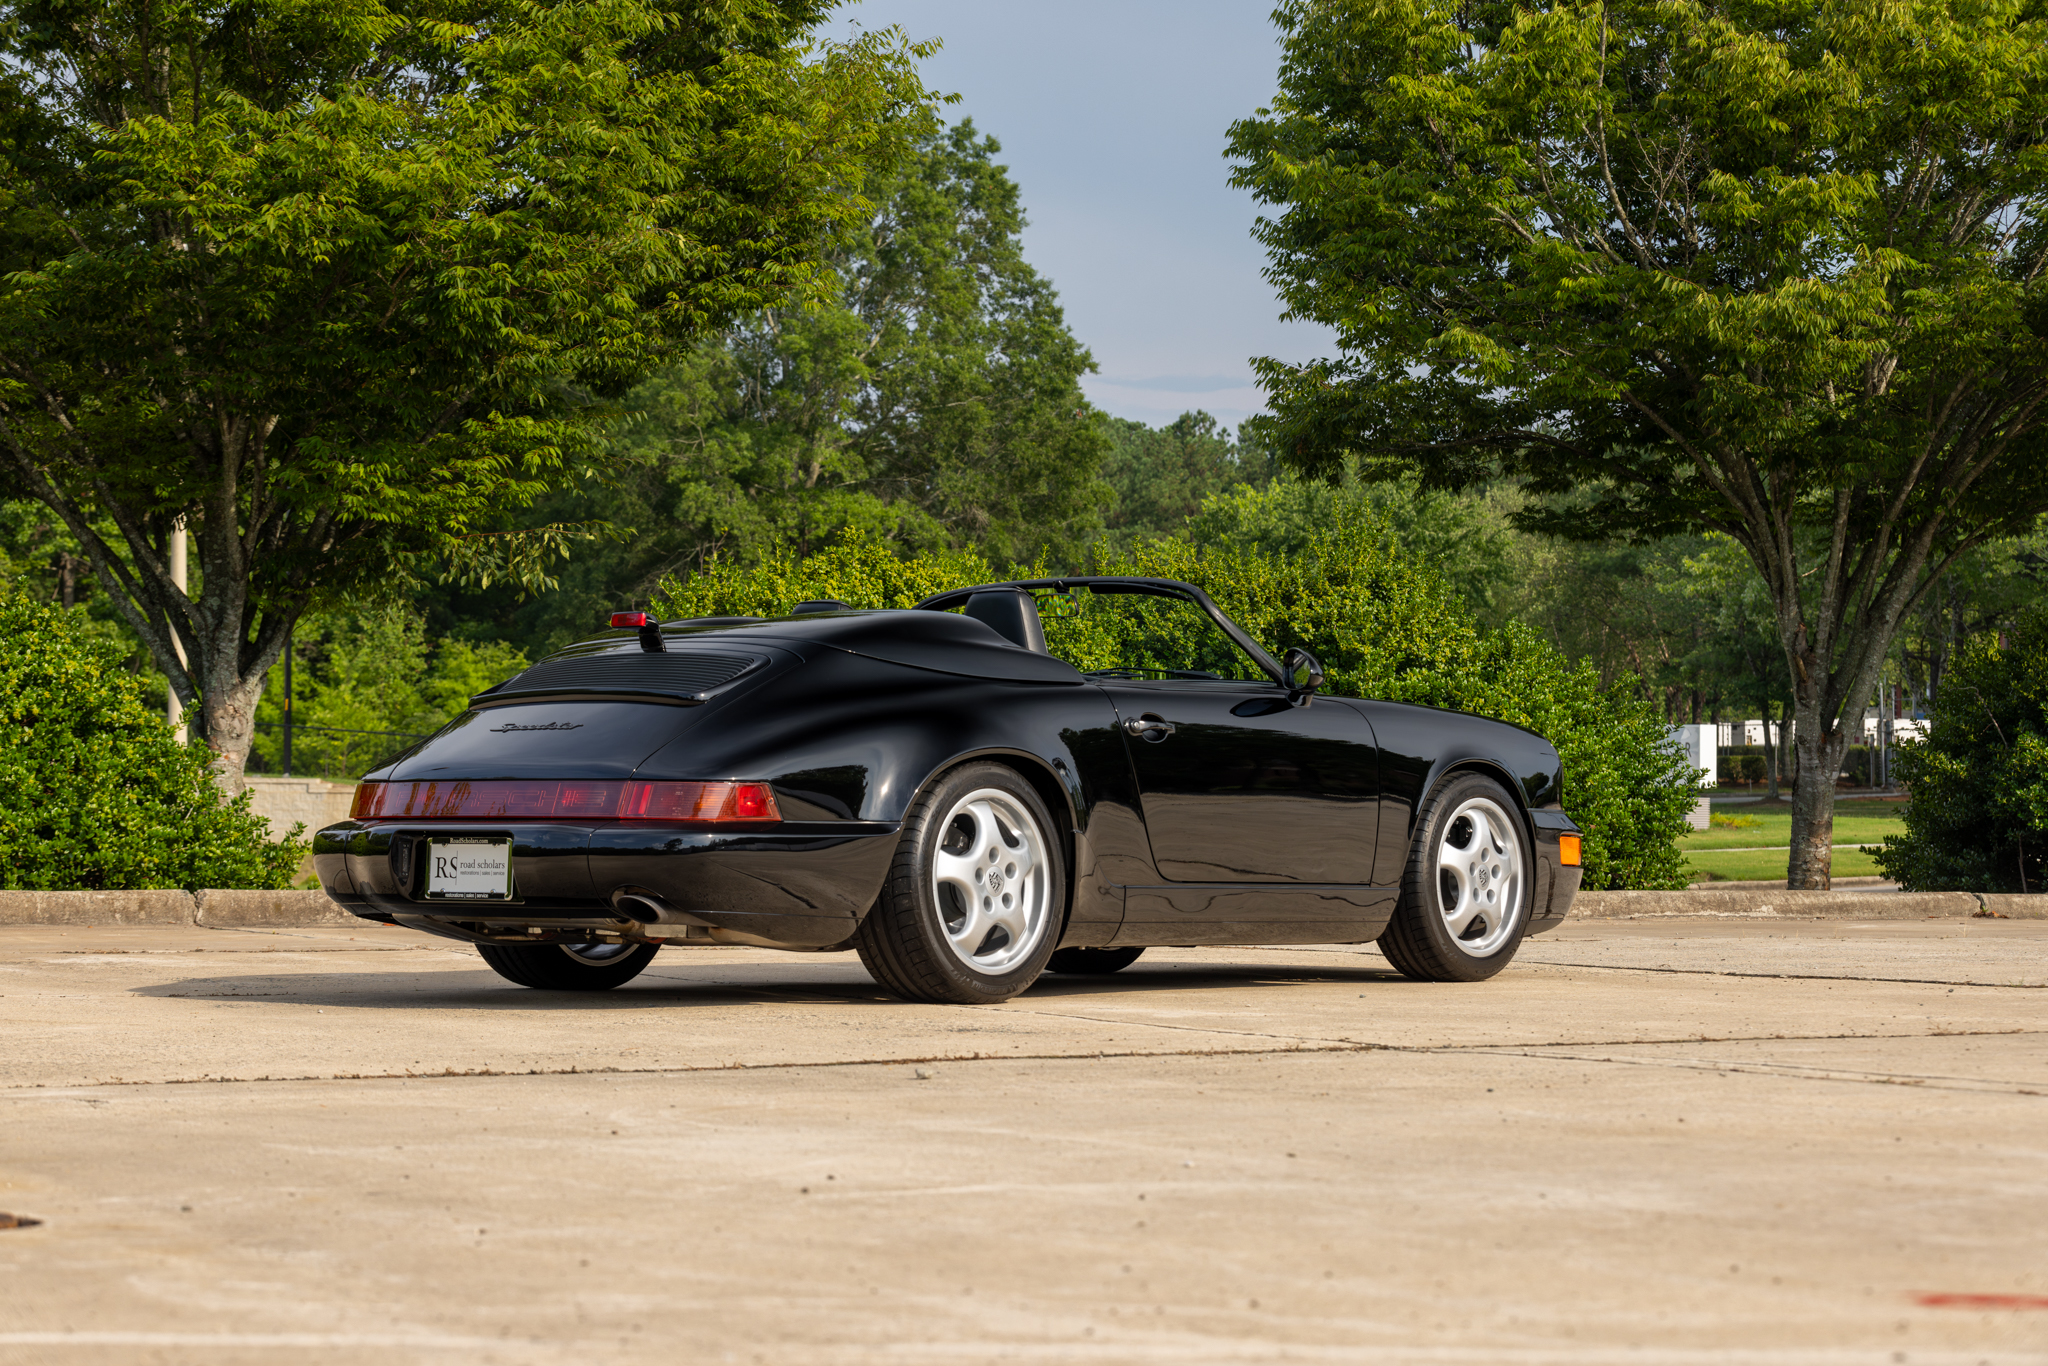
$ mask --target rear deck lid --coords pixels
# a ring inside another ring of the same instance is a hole
[[[472,707],[494,708],[510,702],[574,696],[605,697],[633,696],[671,704],[696,705],[772,662],[770,650],[672,649],[661,652],[645,652],[635,643],[600,641],[572,647],[545,658],[513,678],[471,699]]]

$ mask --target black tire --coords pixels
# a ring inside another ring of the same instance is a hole
[[[619,987],[641,973],[655,957],[656,945],[564,944],[517,945],[477,944],[478,951],[488,965],[500,975],[521,986],[543,990],[598,991]]]
[[[1051,972],[1069,975],[1108,975],[1119,971],[1135,962],[1144,951],[1143,947],[1105,948],[1076,947],[1059,949],[1052,954],[1047,965]]]
[[[1498,782],[1474,773],[1457,771],[1444,779],[1423,805],[1394,916],[1376,942],[1385,956],[1407,978],[1435,982],[1472,982],[1494,977],[1512,960],[1527,929],[1534,890],[1534,851],[1514,800]]]
[[[1063,833],[1029,783],[1016,770],[991,762],[973,762],[944,773],[912,803],[884,890],[856,933],[855,945],[864,966],[884,989],[905,999],[954,1004],[992,1004],[1017,996],[1041,975],[1062,931],[1067,894]],[[983,893],[978,910],[966,892]],[[963,870],[971,864],[974,870],[971,888]]]

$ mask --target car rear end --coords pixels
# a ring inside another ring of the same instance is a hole
[[[337,903],[365,918],[483,942],[559,942],[744,943],[786,948],[828,948],[850,938],[894,850],[895,826],[822,805],[812,793],[788,790],[772,761],[774,695],[804,662],[796,649],[702,630],[646,648],[645,633],[618,633],[553,656],[483,696],[450,725],[360,784],[351,818],[317,832],[313,857],[323,886]]]

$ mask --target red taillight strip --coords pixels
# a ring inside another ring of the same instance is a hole
[[[703,823],[776,822],[781,819],[772,787],[767,783],[718,781],[650,781],[612,782],[569,780],[418,781],[414,782],[363,782],[357,787],[350,815],[357,819],[450,820],[614,820]]]

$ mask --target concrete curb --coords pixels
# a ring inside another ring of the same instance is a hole
[[[284,890],[211,890],[198,892],[194,923],[204,927],[272,927],[361,926],[368,923],[346,912],[322,891]]]
[[[2048,919],[2048,894],[1970,894],[1982,903],[1982,910],[1977,913],[1988,918],[2031,919]]]
[[[344,911],[321,891],[208,890],[193,893],[181,890],[51,891],[0,891],[0,926],[11,925],[266,927],[360,926],[366,923]]]
[[[194,895],[183,890],[109,891],[0,891],[0,924],[48,924],[94,926],[187,925],[195,923],[196,903]]]

